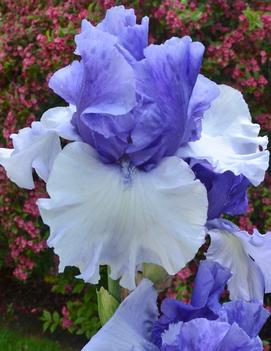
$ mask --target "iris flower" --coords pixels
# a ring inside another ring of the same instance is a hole
[[[112,279],[120,279],[121,285],[131,290],[135,288],[135,276],[142,263],[154,263],[161,266],[170,274],[175,274],[193,257],[205,239],[205,224],[207,219],[215,219],[223,213],[236,214],[246,209],[246,190],[249,184],[258,185],[262,180],[268,164],[267,138],[258,136],[259,126],[252,123],[250,113],[241,93],[230,87],[216,84],[199,73],[204,51],[204,46],[188,37],[178,38],[174,37],[159,45],[148,45],[148,18],[144,17],[138,25],[133,10],[119,6],[108,10],[104,20],[95,27],[84,19],[81,31],[75,38],[78,59],[55,73],[49,81],[50,88],[67,102],[68,106],[52,108],[44,113],[41,120],[11,136],[14,149],[0,149],[0,163],[5,167],[8,177],[20,187],[30,189],[34,187],[32,168],[45,181],[49,198],[39,200],[38,204],[43,221],[50,227],[49,245],[59,255],[61,272],[66,266],[73,265],[79,267],[83,280],[93,283],[99,282],[99,265],[109,265]],[[60,137],[70,141],[62,150]]]
[[[213,351],[259,351],[264,349],[258,334],[269,315],[260,302],[256,300],[249,302],[238,300],[220,304],[219,299],[227,281],[231,274],[228,269],[224,268],[218,263],[210,261],[203,261],[199,267],[193,292],[191,304],[185,304],[180,301],[167,299],[162,302],[161,310],[162,314],[159,318],[156,302],[157,295],[150,281],[144,279],[139,285],[121,304],[113,316],[81,351],[105,351],[109,350],[116,351],[202,351],[208,350]]]

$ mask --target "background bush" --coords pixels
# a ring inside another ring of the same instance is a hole
[[[271,129],[271,89],[269,84],[271,73],[271,6],[268,1],[222,0],[188,0],[110,1],[68,0],[64,1],[22,0],[5,0],[0,3],[0,122],[2,133],[0,137],[1,146],[10,146],[9,135],[41,116],[42,112],[51,107],[64,103],[48,89],[47,83],[52,73],[72,60],[74,47],[73,37],[80,28],[80,22],[85,17],[95,23],[103,17],[105,9],[120,3],[135,8],[138,16],[146,15],[150,16],[151,32],[150,41],[159,43],[173,35],[178,36],[189,35],[195,40],[200,40],[206,47],[202,72],[218,83],[225,83],[237,88],[243,92],[251,110],[254,120],[261,125],[262,133],[269,134]],[[0,308],[4,316],[22,314],[35,314],[42,318],[44,329],[53,332],[58,328],[89,337],[99,328],[95,293],[95,288],[74,279],[74,269],[67,270],[64,274],[56,275],[57,259],[46,247],[47,228],[41,224],[35,203],[37,198],[45,194],[44,185],[37,180],[37,190],[28,192],[20,189],[7,180],[4,171],[0,168],[0,266],[2,279],[1,284],[5,284],[0,294]],[[234,220],[241,226],[250,231],[256,226],[263,232],[270,228],[271,220],[271,178],[268,174],[263,184],[257,188],[251,188],[249,192],[250,202],[249,213]],[[170,293],[189,300],[195,268],[194,263],[177,275]],[[17,295],[9,296],[17,285],[29,292],[23,300]],[[46,292],[44,298],[33,298],[33,285],[37,291]],[[268,296],[265,303],[269,305]]]

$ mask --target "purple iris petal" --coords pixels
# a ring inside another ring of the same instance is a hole
[[[49,87],[54,90],[54,92],[60,96],[68,103],[73,105],[77,105],[80,100],[80,95],[81,87],[83,84],[84,66],[78,61],[73,61],[70,65],[60,69],[54,73],[49,82]]]
[[[107,11],[105,18],[101,23],[97,25],[98,29],[109,33],[117,37],[120,44],[124,48],[137,60],[140,60],[144,58],[143,52],[148,44],[148,27],[149,21],[148,17],[144,17],[141,22],[141,24],[136,24],[136,17],[133,9],[125,9],[124,6],[116,6]]]
[[[163,343],[161,351],[176,351],[180,350],[185,351],[238,351],[262,351],[262,342],[257,338],[251,338],[236,324],[231,325],[220,321],[211,321],[200,318],[181,325],[179,332],[175,339],[175,341],[171,335],[171,340],[167,340],[167,334],[163,335]]]
[[[132,140],[132,144],[128,150],[128,152],[133,163],[138,166],[144,164],[148,159],[148,163],[154,164],[160,161],[161,157],[174,154],[180,145],[190,140],[195,124],[194,120],[189,120],[188,108],[191,95],[198,76],[204,50],[203,45],[197,42],[193,43],[189,37],[180,38],[173,38],[160,45],[151,45],[144,50],[145,59],[137,63],[134,67],[136,73],[137,89],[138,94],[142,97],[143,104],[142,109],[150,109],[147,117],[141,114],[138,115],[136,125],[131,135]],[[141,142],[144,137],[144,143]]]
[[[85,351],[112,349],[116,351],[123,350],[154,351],[237,351],[260,351],[264,349],[258,334],[269,314],[258,301],[251,302],[237,301],[218,305],[218,298],[230,274],[215,262],[207,261],[201,263],[195,284],[196,293],[193,293],[193,299],[196,299],[196,304],[201,304],[210,301],[211,305],[218,313],[215,320],[194,315],[192,319],[185,321],[173,321],[160,330],[159,342],[150,336],[153,327],[158,326],[155,322],[158,312],[156,306],[157,297],[150,281],[145,280],[124,300],[110,320],[90,341],[85,347]],[[167,312],[176,315],[176,307]],[[199,288],[204,290],[202,297]],[[206,276],[207,283],[203,280]]]
[[[218,97],[219,93],[219,89],[217,85],[213,82],[207,78],[202,75],[199,75],[196,82],[189,102],[188,109],[188,117],[192,124],[190,140],[188,141],[194,141],[199,139],[201,134],[202,126],[201,127],[203,115],[206,110],[210,108],[212,101]]]
[[[223,318],[230,324],[236,323],[241,328],[252,338],[257,336],[268,318],[270,314],[263,306],[260,302],[256,301],[247,302],[243,300],[237,300],[226,303],[224,303],[220,312],[220,319],[222,320]]]
[[[76,125],[78,132],[81,136],[82,140],[95,148],[100,156],[103,162],[108,163],[114,162],[120,159],[125,153],[129,139],[130,131],[134,125],[133,116],[130,114],[122,116],[115,116],[103,114],[84,114],[79,117],[75,113],[74,118],[74,124]]]
[[[222,350],[243,351],[248,350],[255,351],[262,350],[262,345],[257,335],[269,316],[269,312],[265,310],[261,303],[257,301],[247,302],[239,300],[221,305],[219,301],[220,296],[231,274],[229,270],[225,269],[219,264],[213,261],[203,261],[200,265],[196,278],[192,296],[191,304],[185,304],[179,301],[167,299],[163,301],[161,308],[162,314],[158,321],[154,323],[152,338],[154,343],[164,351],[176,351],[180,349],[184,351]]]
[[[220,264],[210,261],[204,261],[200,264],[196,278],[192,296],[191,304],[186,304],[180,301],[171,299],[165,299],[161,306],[162,315],[158,321],[154,323],[153,334],[153,342],[160,347],[161,343],[161,333],[166,330],[171,323],[176,323],[181,321],[186,322],[196,318],[206,318],[210,320],[218,319],[218,312],[220,307],[219,300],[220,296],[223,291],[226,284],[231,275],[230,271],[228,269],[224,269]]]
[[[224,290],[225,286],[227,282],[231,276],[230,270],[222,266],[216,262],[206,260],[201,262],[198,271],[195,281],[192,295],[191,304],[196,307],[208,306],[213,312],[218,313],[221,306],[219,302],[220,296]]]
[[[228,330],[225,336],[221,342],[218,346],[218,348],[214,348],[214,351],[218,350],[221,351],[261,351],[263,350],[263,346],[261,341],[258,337],[256,338],[250,338],[243,329],[241,329],[235,322],[234,324],[228,327]]]
[[[162,304],[162,308],[161,309],[162,315],[157,322],[154,323],[152,334],[152,339],[153,343],[160,347],[161,347],[162,340],[161,337],[164,331],[167,330],[170,324],[180,322],[178,321],[183,321],[187,322],[196,318],[207,318],[210,320],[214,320],[219,317],[207,307],[209,306],[204,306],[200,308],[195,307],[190,304],[186,304],[182,302],[177,300],[173,300],[165,299]]]
[[[202,162],[192,166],[192,168],[196,176],[206,187],[208,194],[208,201],[209,205],[208,210],[208,219],[214,219],[220,217],[221,214],[238,215],[243,213],[247,210],[248,204],[247,193],[247,189],[251,183],[242,175],[236,176],[230,170],[223,173],[218,173],[214,172],[211,165],[207,162],[202,161]]]
[[[135,105],[135,80],[134,73],[131,67],[117,49],[114,44],[114,37],[107,33],[104,33],[94,28],[91,29],[93,40],[86,40],[82,39],[77,42],[77,50],[82,57],[81,61],[75,61],[69,66],[62,68],[53,75],[49,83],[49,85],[54,91],[68,102],[76,106],[77,113],[79,117],[84,113],[97,113],[115,115],[120,115],[128,113]]]
[[[86,47],[90,47],[90,45],[95,46],[99,45],[99,43],[105,42],[110,45],[112,46],[116,45],[118,41],[117,38],[109,33],[104,32],[99,30],[89,22],[85,19],[83,19],[81,25],[81,32],[75,36],[75,41],[76,45],[75,54],[78,55],[82,56],[86,50]]]
[[[104,162],[115,162],[122,158],[129,159],[134,165],[149,171],[164,157],[173,155],[182,144],[199,139],[201,132],[201,120],[204,113],[218,94],[217,85],[199,74],[204,48],[200,42],[192,42],[190,37],[172,38],[161,45],[148,45],[148,17],[143,17],[141,24],[137,24],[134,10],[118,6],[107,11],[105,19],[95,27],[86,20],[82,21],[81,33],[75,37],[76,47],[75,53],[81,56],[81,61],[74,61],[71,65],[58,70],[50,80],[49,86],[69,103],[76,106],[76,112],[72,121],[81,138],[96,149]]]

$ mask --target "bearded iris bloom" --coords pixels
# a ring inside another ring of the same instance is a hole
[[[264,348],[258,334],[269,315],[268,311],[263,308],[262,304],[258,301],[247,302],[240,300],[219,304],[220,295],[231,274],[229,270],[212,261],[202,261],[199,267],[193,292],[191,304],[185,304],[180,301],[167,299],[163,301],[161,308],[162,314],[158,319],[158,312],[156,302],[157,295],[150,281],[144,280],[120,306],[111,319],[89,342],[81,351],[104,351],[108,350],[119,351],[174,351],[178,350],[187,351],[203,351],[207,350],[214,351],[259,351]]]
[[[30,189],[34,187],[32,168],[47,184],[48,199],[40,199],[38,203],[42,219],[51,228],[48,243],[60,257],[60,271],[71,264],[78,267],[84,280],[93,283],[99,282],[99,265],[109,265],[112,279],[120,279],[121,285],[131,290],[135,288],[135,274],[142,263],[154,263],[163,267],[170,274],[175,274],[193,257],[205,239],[205,224],[207,219],[215,219],[223,213],[235,214],[243,212],[247,206],[246,189],[250,184],[257,185],[262,181],[268,163],[267,138],[258,136],[259,126],[252,123],[248,108],[241,94],[234,89],[224,85],[219,86],[199,73],[204,51],[204,46],[188,37],[170,39],[160,45],[148,45],[148,17],[138,25],[133,10],[118,6],[108,11],[104,20],[95,27],[87,21],[83,21],[81,33],[75,37],[76,47],[75,53],[81,57],[55,73],[48,84],[70,106],[50,109],[42,117],[40,121],[12,136],[14,150],[0,149],[0,163],[5,167],[7,174],[18,186]],[[72,141],[61,150],[60,137]]]

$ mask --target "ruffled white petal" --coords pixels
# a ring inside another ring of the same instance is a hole
[[[152,325],[158,316],[158,312],[156,304],[157,294],[152,286],[151,282],[147,280],[143,280],[137,288],[124,300],[110,320],[105,325],[90,341],[81,351],[160,351],[157,347],[150,342],[150,336]]]
[[[132,290],[135,286],[135,279],[136,267],[143,262],[158,264],[165,268],[169,274],[174,274],[182,268],[195,254],[204,241],[205,234],[204,229],[207,211],[207,197],[205,188],[195,177],[188,165],[177,157],[165,158],[153,171],[147,172],[134,169],[130,185],[125,182],[123,173],[118,165],[107,165],[100,162],[95,152],[89,145],[79,142],[75,142],[66,146],[57,158],[47,184],[47,190],[51,199],[40,199],[38,203],[43,221],[50,226],[50,236],[47,244],[53,247],[60,258],[60,271],[66,266],[74,265],[80,268],[82,278],[93,283],[97,283],[99,278],[99,265],[107,264],[111,266],[111,275],[113,279],[121,278],[120,282],[122,286]]]
[[[80,140],[80,137],[76,131],[74,126],[71,123],[72,117],[76,109],[74,105],[70,105],[66,107],[57,107],[49,109],[43,114],[40,121],[42,125],[45,129],[54,131],[61,137],[65,139],[73,141],[76,140]]]
[[[11,156],[12,152],[13,154],[14,149],[0,148],[0,164],[2,164],[8,160]]]
[[[247,247],[247,243],[249,234],[238,229],[238,227],[229,224],[230,222],[223,220],[215,220],[210,222],[217,224],[217,228],[213,227],[208,233],[211,238],[211,243],[206,255],[208,259],[215,261],[228,268],[231,270],[232,276],[228,282],[228,288],[230,292],[230,296],[231,300],[242,299],[249,301],[256,299],[262,302],[264,293],[264,282],[263,275],[259,267],[251,258]]]
[[[177,153],[181,158],[193,158],[197,160],[206,160],[210,162],[216,172],[222,173],[228,170],[232,171],[236,175],[244,174],[253,185],[257,185],[263,180],[265,172],[268,167],[269,153],[266,149],[268,141],[266,137],[258,137],[259,129],[259,124],[252,124],[251,117],[248,108],[240,92],[226,85],[220,85],[220,95],[212,104],[209,110],[207,110],[203,118],[201,138],[197,141],[188,143],[186,146],[180,148]]]
[[[14,149],[0,149],[0,164],[5,168],[8,177],[20,187],[28,189],[34,189],[34,184],[32,172],[32,168],[34,168],[39,176],[41,178],[46,181],[48,177],[56,156],[61,150],[60,140],[56,132],[46,130],[40,122],[33,122],[30,128],[21,129],[18,134],[12,134],[11,137],[13,141]]]

